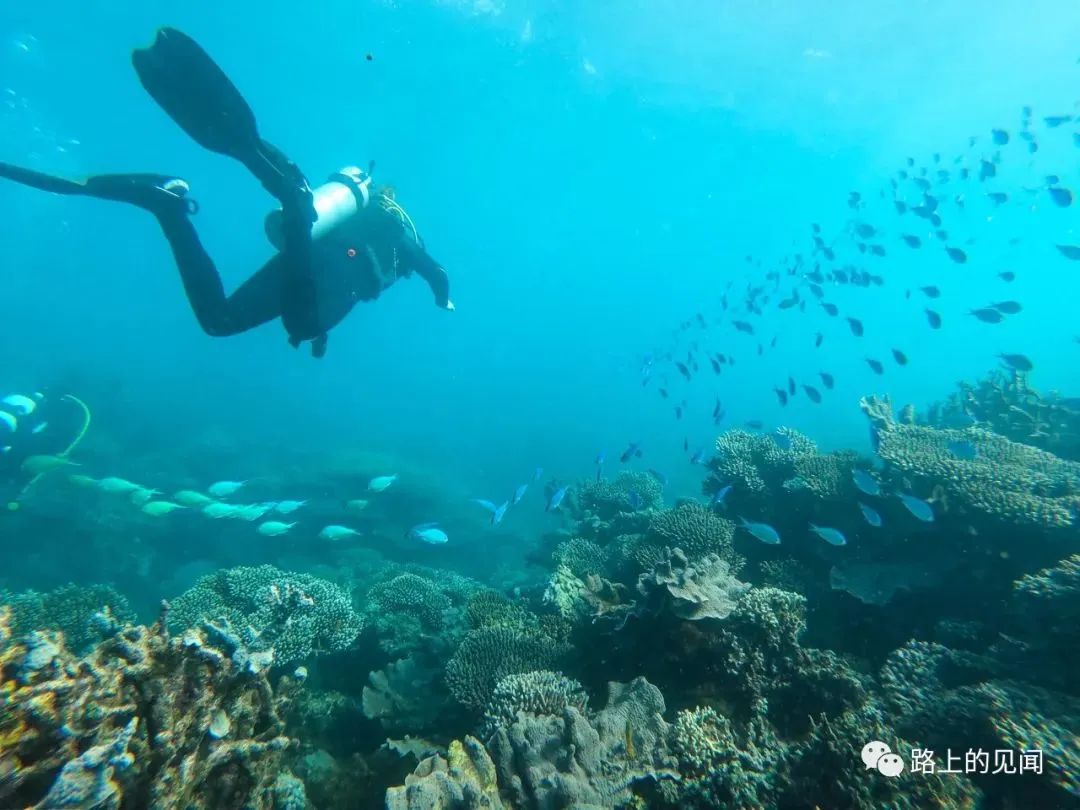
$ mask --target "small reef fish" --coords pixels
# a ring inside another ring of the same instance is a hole
[[[859,508],[866,522],[873,527],[881,527],[883,523],[881,515],[875,510],[869,506],[859,501]]]
[[[366,509],[370,501],[363,499],[353,499],[346,502],[345,505],[346,509],[352,512],[360,512]]]
[[[214,499],[202,493],[191,490],[181,490],[173,493],[173,500],[182,505],[190,507],[200,507],[214,502]]]
[[[491,521],[492,526],[498,525],[503,519],[510,505],[510,501],[506,501],[495,509],[492,514]]]
[[[126,494],[143,488],[139,485],[118,477],[106,477],[98,481],[97,485],[100,490],[104,492],[111,493]]]
[[[884,368],[881,362],[872,358],[864,358],[868,365],[875,374],[882,375],[884,372]]]
[[[92,487],[98,485],[98,480],[90,476],[82,474],[72,474],[68,476],[68,481],[74,485],[82,487]]]
[[[651,468],[647,471],[662,487],[666,487],[668,483],[667,477],[663,473]]]
[[[815,404],[820,404],[822,400],[821,394],[815,387],[803,384],[802,387],[808,398]]]
[[[845,535],[838,529],[827,527],[821,527],[811,523],[810,530],[828,543],[834,546],[842,546],[848,544]]]
[[[893,348],[891,351],[895,362],[899,365],[907,365],[908,361],[907,357],[905,353],[899,349]]]
[[[307,500],[284,500],[274,504],[273,510],[280,514],[289,514],[296,511],[307,503]]]
[[[221,498],[228,497],[234,494],[248,482],[245,481],[219,481],[214,483],[208,488],[207,492],[211,495],[217,498]]]
[[[852,473],[853,482],[858,489],[865,494],[873,496],[879,496],[881,492],[880,484],[874,477],[864,470],[859,469],[855,469]]]
[[[142,506],[148,503],[154,496],[162,494],[159,490],[153,489],[141,488],[131,493],[130,498],[131,502],[135,505]]]
[[[570,485],[564,485],[553,492],[545,508],[545,511],[550,512],[558,509],[564,499]]]
[[[1023,308],[1020,302],[1011,300],[991,304],[990,308],[994,309],[1004,314],[1012,315],[1021,312]]]
[[[1029,358],[1022,354],[1015,354],[1004,353],[997,355],[1003,362],[1008,367],[1020,372],[1029,372],[1033,370],[1034,364]]]
[[[434,545],[444,544],[448,542],[448,535],[439,527],[437,523],[426,523],[415,526],[408,531],[407,536],[411,539]]]
[[[1001,323],[1005,317],[1000,310],[990,307],[969,310],[969,314],[981,321],[986,323],[993,324]]]
[[[835,381],[833,375],[829,373],[825,372],[819,372],[819,375],[825,388],[830,390],[834,388]]]
[[[252,504],[239,507],[235,510],[232,516],[246,521],[253,522],[260,519],[273,509],[274,504],[270,503]]]
[[[521,502],[527,491],[529,484],[522,484],[516,488],[511,501],[511,506],[515,506]]]
[[[260,524],[257,529],[258,533],[265,536],[278,536],[286,533],[297,523],[286,523],[278,521],[267,521]]]
[[[180,504],[167,501],[148,501],[142,505],[141,511],[150,516],[162,516],[177,510],[187,508]]]
[[[864,328],[862,322],[856,318],[848,317],[845,319],[848,323],[852,334],[857,337],[862,337],[864,333]]]
[[[202,509],[203,514],[213,519],[229,518],[235,516],[240,509],[233,505],[214,501],[203,506]]]
[[[925,501],[910,495],[898,493],[898,497],[909,512],[920,521],[927,522],[933,522],[935,518],[932,507]]]
[[[396,473],[391,475],[379,476],[370,480],[367,487],[369,491],[376,492],[380,492],[384,491],[394,484],[399,477]]]
[[[937,286],[929,285],[918,288],[927,298],[936,299],[940,297],[940,290]]]
[[[540,479],[543,473],[543,467],[538,467],[535,469],[533,481],[534,483]]]
[[[330,541],[335,541],[347,537],[359,535],[359,532],[351,528],[339,525],[327,525],[319,533],[319,538]]]
[[[754,522],[747,521],[745,518],[739,517],[741,527],[762,542],[771,545],[778,544],[782,541],[779,534],[772,526],[764,523]]]
[[[704,465],[707,460],[708,454],[706,449],[702,448],[695,452],[689,462],[694,465]]]
[[[929,309],[924,309],[930,327],[935,330],[941,328],[942,322],[941,316],[933,310]]]
[[[733,484],[726,484],[716,491],[712,496],[710,500],[710,505],[716,505],[724,503],[726,497],[733,488]]]
[[[642,455],[639,442],[631,442],[626,450],[620,455],[620,463],[626,463],[633,458],[640,458]]]
[[[54,470],[64,467],[73,466],[78,466],[78,464],[63,456],[55,455],[33,455],[26,458],[21,465],[21,469],[25,472],[32,475],[43,475]]]
[[[483,499],[479,499],[473,498],[472,502],[477,504],[483,508],[489,513],[494,514],[498,507],[494,503],[489,500]]]

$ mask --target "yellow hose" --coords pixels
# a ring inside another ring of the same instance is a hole
[[[393,197],[383,194],[380,199],[380,203],[384,209],[398,217],[411,231],[414,239],[421,246],[423,242],[415,225],[411,218],[404,208],[400,206]]]
[[[92,418],[90,408],[80,399],[68,393],[60,397],[74,402],[81,410],[83,414],[83,424],[74,438],[63,451],[57,454],[58,457],[67,458],[83,439],[88,431]],[[24,498],[37,481],[48,473],[39,473],[30,480],[20,491],[14,500],[7,504],[8,511],[17,511],[20,507],[19,501]]]

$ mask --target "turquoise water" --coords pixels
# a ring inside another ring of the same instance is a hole
[[[202,44],[250,101],[263,135],[283,149],[316,185],[341,166],[374,162],[449,275],[455,312],[436,309],[421,279],[402,281],[333,330],[325,359],[290,349],[279,322],[225,340],[204,335],[190,312],[165,242],[150,216],[133,208],[1,184],[0,394],[42,389],[79,396],[94,413],[74,474],[125,478],[167,494],[224,480],[249,481],[237,501],[307,500],[288,533],[268,538],[245,521],[214,521],[190,509],[158,518],[50,472],[0,522],[0,587],[10,592],[109,582],[150,622],[159,599],[176,597],[214,569],[269,564],[338,581],[362,610],[373,573],[412,563],[468,576],[540,612],[557,542],[583,535],[605,547],[616,535],[588,534],[581,496],[604,452],[603,476],[653,469],[665,480],[661,510],[689,498],[707,504],[731,470],[687,461],[727,430],[792,428],[826,451],[856,450],[890,487],[930,501],[937,524],[900,523],[906,513],[885,508],[891,554],[874,554],[869,534],[833,501],[813,508],[743,497],[738,482],[720,516],[776,523],[790,553],[825,583],[841,552],[788,539],[790,514],[843,527],[855,560],[911,564],[934,575],[924,617],[875,639],[876,613],[841,590],[809,602],[813,643],[858,656],[868,672],[910,638],[935,638],[928,627],[1007,599],[1012,583],[1076,552],[1076,525],[1018,529],[1029,545],[1003,548],[1013,526],[949,504],[945,479],[876,460],[859,398],[886,394],[920,414],[1001,366],[1000,353],[1022,354],[1035,364],[1019,381],[1048,396],[1078,397],[1080,265],[1054,246],[1080,245],[1077,206],[1056,203],[1049,189],[1075,189],[1080,141],[1080,15],[1066,2],[802,3],[767,1],[586,4],[467,0],[385,1],[290,6],[230,4],[219,10],[154,2],[94,7],[71,3],[0,10],[0,160],[67,177],[122,171],[172,172],[187,179],[202,209],[193,221],[231,290],[272,255],[262,220],[276,204],[239,164],[195,145],[140,88],[128,56],[164,24],[180,28]],[[1076,462],[1075,401],[1043,432],[1011,432],[982,412],[976,424]],[[956,540],[958,565],[1001,555],[982,580],[949,586],[927,554]],[[840,317],[827,316],[808,287],[815,262],[825,273],[854,265],[882,278],[880,287],[821,281]],[[922,199],[913,180],[925,166],[948,236],[893,202]],[[583,659],[571,674],[602,697],[603,682],[653,673]],[[736,546],[761,587],[771,552],[739,533]],[[524,482],[531,489],[497,527],[471,498],[503,503]],[[999,301],[1020,301],[1022,311],[989,325],[968,313]],[[691,685],[660,683],[670,706],[695,706]],[[471,726],[456,719],[409,732],[458,738]],[[438,521],[450,542],[425,545],[407,530]],[[357,529],[357,538],[330,543],[317,536],[328,523]],[[1072,789],[1019,795],[1067,806],[1079,794]],[[551,491],[570,484],[568,509],[544,511]],[[400,476],[384,494],[367,491],[371,477]],[[836,254],[831,262],[813,244],[812,222]],[[1066,469],[1058,496],[1075,498],[1076,474]],[[737,361],[714,375],[708,358],[718,352]],[[783,406],[774,392],[792,378],[798,392]],[[996,165],[996,178],[978,180],[981,160]],[[942,329],[927,327],[925,306],[942,315]],[[761,285],[755,312],[747,313],[747,289]],[[631,442],[640,442],[642,456],[618,462]],[[327,689],[347,677],[324,665]],[[855,337],[843,317],[859,318],[866,334]],[[858,243],[883,245],[883,258],[859,250]],[[967,253],[963,265],[949,258],[946,244]],[[992,129],[1008,130],[1009,144],[995,144]],[[753,323],[753,336],[733,328],[739,318]],[[809,400],[804,384],[821,389],[821,404]],[[676,369],[692,355],[690,380]],[[795,290],[799,304],[777,308]]]

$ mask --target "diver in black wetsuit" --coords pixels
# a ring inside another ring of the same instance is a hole
[[[144,87],[171,118],[204,148],[238,159],[282,205],[267,220],[267,232],[279,252],[228,297],[219,275],[188,217],[198,210],[186,182],[175,176],[148,174],[101,175],[75,182],[0,162],[0,177],[59,194],[88,196],[136,205],[154,215],[170,243],[189,302],[203,330],[211,336],[235,335],[280,317],[293,347],[310,340],[314,357],[324,355],[328,332],[344,318],[358,301],[372,300],[398,279],[416,272],[430,285],[437,306],[452,311],[446,271],[429,256],[413,223],[388,188],[373,187],[370,173],[350,167],[332,176],[329,182],[313,191],[301,171],[281,151],[260,137],[253,113],[231,81],[195,41],[176,29],[162,28],[150,47],[133,51],[132,62]]]

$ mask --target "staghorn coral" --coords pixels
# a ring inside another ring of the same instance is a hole
[[[535,627],[539,618],[528,609],[522,601],[511,601],[495,591],[487,589],[476,592],[470,596],[466,604],[466,616],[472,629],[501,626],[520,628]]]
[[[20,635],[36,630],[58,630],[62,632],[68,648],[76,652],[84,651],[89,645],[100,638],[92,626],[94,614],[106,609],[120,622],[133,621],[135,617],[127,599],[110,586],[98,584],[86,586],[70,583],[46,592],[39,592],[31,590],[15,593],[0,591],[0,604],[7,604],[12,610],[11,626],[14,633]]]
[[[275,663],[283,665],[297,662],[316,654],[348,649],[362,629],[363,620],[353,611],[349,595],[337,585],[309,575],[286,572],[269,565],[255,567],[237,567],[204,576],[191,588],[173,602],[169,615],[170,628],[176,631],[198,626],[205,620],[223,619],[242,630],[245,644],[256,651],[272,651]]]
[[[499,798],[497,777],[493,762],[482,744],[475,738],[466,735],[463,741],[454,740],[449,747],[446,760],[437,755],[422,760],[413,773],[406,777],[404,786],[392,787],[386,793],[385,810],[500,810],[504,806]]]
[[[506,676],[499,681],[494,690],[485,711],[485,737],[490,736],[498,726],[513,724],[520,712],[538,715],[561,715],[564,709],[571,705],[584,714],[588,698],[580,683],[559,673],[546,670],[540,670]]]
[[[628,684],[610,683],[607,707],[590,718],[571,705],[558,716],[519,714],[513,723],[499,726],[487,744],[505,801],[509,806],[542,808],[573,807],[624,807],[641,800],[640,792],[660,782],[677,779],[674,760],[667,752],[668,725],[663,721],[664,701],[658,689],[640,677]]]
[[[658,546],[677,547],[682,549],[688,559],[693,562],[711,554],[724,559],[736,574],[744,562],[733,550],[733,541],[735,526],[732,522],[716,515],[710,510],[695,502],[690,502],[656,514],[649,526],[649,540]]]
[[[606,571],[607,554],[604,548],[591,541],[576,537],[560,543],[552,554],[552,559],[556,566],[565,566],[577,577],[582,579],[591,574],[602,574]]]
[[[770,491],[780,488],[784,482],[796,475],[796,463],[801,459],[817,455],[817,446],[812,440],[797,431],[782,426],[772,434],[758,434],[739,429],[727,431],[716,439],[716,455],[709,462],[710,475],[703,487],[705,493],[710,495],[725,485],[732,484],[737,492],[752,501],[760,502],[767,498]]]
[[[285,734],[279,711],[292,685],[283,683],[275,693],[264,672],[251,667],[253,656],[228,628],[206,626],[187,630],[181,639],[168,636],[164,618],[151,628],[119,624],[105,615],[100,625],[106,636],[87,657],[78,660],[65,648],[61,634],[38,634],[37,641],[8,638],[0,647],[0,762],[6,775],[0,782],[0,806],[53,808],[63,806],[188,808],[193,807],[247,807],[257,810],[274,809],[273,784],[286,771],[284,755],[295,743]],[[227,733],[217,737],[206,734],[214,717],[228,718]]]
[[[948,509],[978,514],[1009,524],[1045,528],[1059,528],[1073,525],[1080,506],[1080,463],[1064,460],[1036,448],[1016,443],[981,428],[943,429],[899,423],[893,417],[889,399],[865,398],[859,404],[872,423],[878,455],[894,470],[929,488],[939,486],[947,498]],[[961,458],[949,448],[956,443],[970,444],[977,451],[974,458]]]
[[[651,573],[641,575],[637,587],[638,592],[649,601],[659,601],[661,610],[669,609],[676,617],[689,620],[726,619],[735,608],[738,598],[750,588],[748,584],[740,582],[730,571],[728,564],[715,555],[706,555],[692,565],[680,548],[665,549],[664,556]]]
[[[426,629],[436,629],[441,625],[443,612],[450,607],[451,601],[431,580],[411,573],[405,573],[373,586],[368,593],[368,599],[374,609],[380,613],[405,614],[415,617]]]
[[[536,631],[527,631],[506,627],[488,627],[469,631],[446,666],[446,681],[452,695],[465,706],[480,711],[485,708],[500,680],[509,675],[550,668],[568,651],[567,647]]]

